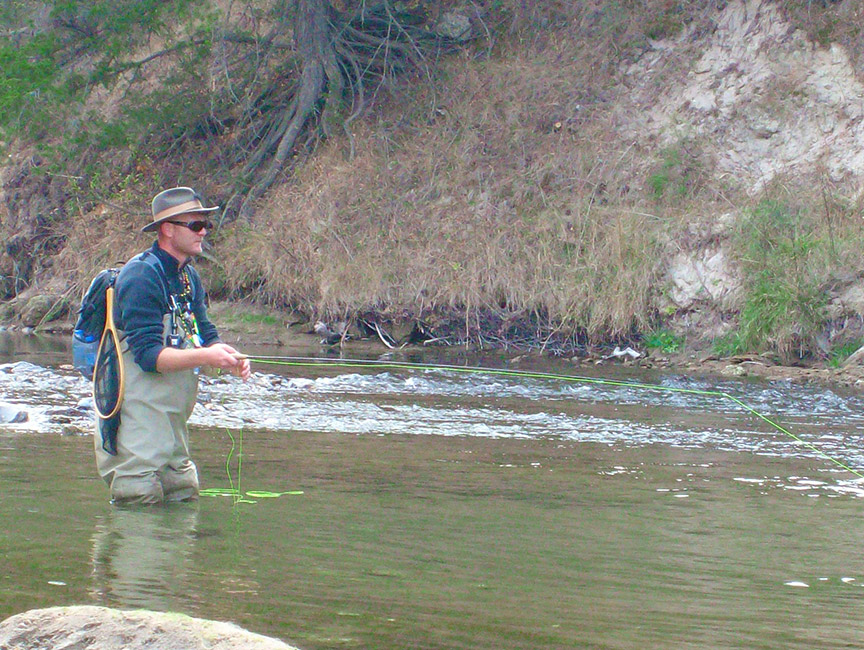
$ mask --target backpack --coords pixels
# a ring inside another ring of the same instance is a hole
[[[108,288],[114,286],[121,269],[119,266],[102,270],[95,276],[83,297],[78,312],[78,316],[73,333],[73,365],[87,380],[92,380],[99,346],[106,324],[106,293]],[[162,282],[166,303],[169,299],[168,281],[159,258],[148,250],[133,257],[130,262],[137,260],[143,261],[157,272]]]
[[[73,333],[73,365],[87,379],[92,379],[93,375],[96,356],[106,321],[106,292],[109,287],[113,287],[121,269],[109,268],[101,271],[95,276],[83,297],[78,312],[78,316]]]

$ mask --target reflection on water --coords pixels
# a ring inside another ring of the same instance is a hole
[[[16,332],[0,331],[0,363],[9,363],[21,360],[27,360],[44,365],[57,365],[71,362],[71,334],[69,337],[52,335],[48,336],[34,334],[26,335]]]
[[[159,611],[170,611],[187,589],[189,564],[194,543],[198,514],[198,504],[173,504],[168,506],[146,508],[112,507],[106,515],[98,517],[93,538],[93,597],[99,604],[119,608],[141,608]]]

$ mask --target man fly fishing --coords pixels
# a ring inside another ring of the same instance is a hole
[[[157,240],[152,247],[129,260],[117,276],[115,287],[116,299],[113,311],[124,376],[115,445],[106,447],[97,431],[95,448],[98,471],[108,484],[113,502],[151,504],[196,499],[199,492],[197,469],[190,456],[187,422],[195,404],[198,388],[197,368],[204,366],[230,371],[245,380],[250,376],[250,363],[232,347],[220,341],[217,329],[208,318],[203,286],[199,275],[189,261],[202,251],[203,239],[213,225],[205,217],[219,207],[205,207],[200,195],[189,187],[176,187],[159,192],[152,200],[152,220],[141,231],[157,233]]]

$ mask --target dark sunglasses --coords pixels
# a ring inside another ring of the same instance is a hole
[[[188,222],[169,220],[166,221],[172,224],[186,227],[196,233],[200,232],[205,229],[209,230],[213,230],[213,224],[208,220],[195,220]]]

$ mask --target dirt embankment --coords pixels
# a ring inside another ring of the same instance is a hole
[[[825,198],[816,211],[819,224],[791,243],[814,250],[830,237],[829,251],[812,253],[798,274],[826,301],[814,323],[792,323],[779,335],[795,345],[807,338],[808,358],[821,359],[864,338],[864,282],[860,268],[860,179],[864,177],[864,87],[859,78],[861,56],[852,43],[818,42],[790,18],[790,5],[766,0],[732,0],[705,4],[704,17],[655,38],[640,33],[640,47],[597,68],[607,75],[583,74],[592,58],[578,45],[618,20],[601,2],[564,13],[561,37],[499,54],[490,48],[482,62],[444,63],[457,91],[440,88],[431,116],[412,106],[406,91],[405,106],[375,106],[376,114],[356,122],[357,155],[347,164],[335,140],[262,204],[258,221],[219,236],[217,255],[203,274],[218,296],[255,295],[271,304],[307,305],[309,314],[286,327],[288,314],[265,315],[277,321],[274,342],[293,332],[308,339],[392,351],[404,345],[498,348],[506,354],[552,354],[586,363],[638,363],[733,374],[857,384],[856,363],[840,368],[785,368],[769,356],[710,359],[711,342],[736,331],[749,292],[745,261],[734,236],[742,219],[773,183],[812,192]],[[113,264],[139,247],[128,235],[130,222],[146,203],[146,183],[78,215],[66,209],[73,205],[64,175],[37,173],[40,160],[23,147],[0,172],[0,232],[9,235],[0,270],[15,298],[0,305],[0,321],[30,328],[68,327],[86,264]],[[646,332],[668,327],[685,342],[685,355],[645,354]],[[861,15],[858,1],[831,3],[839,21]],[[613,356],[615,343],[638,350],[640,358]],[[156,166],[129,159],[136,178]],[[225,327],[237,331],[251,324],[239,318]],[[112,258],[92,259],[95,250],[110,250]],[[324,314],[348,314],[344,326]],[[214,195],[225,187],[224,179],[212,181]],[[768,335],[759,345],[779,347]],[[113,218],[119,204],[130,212]]]

